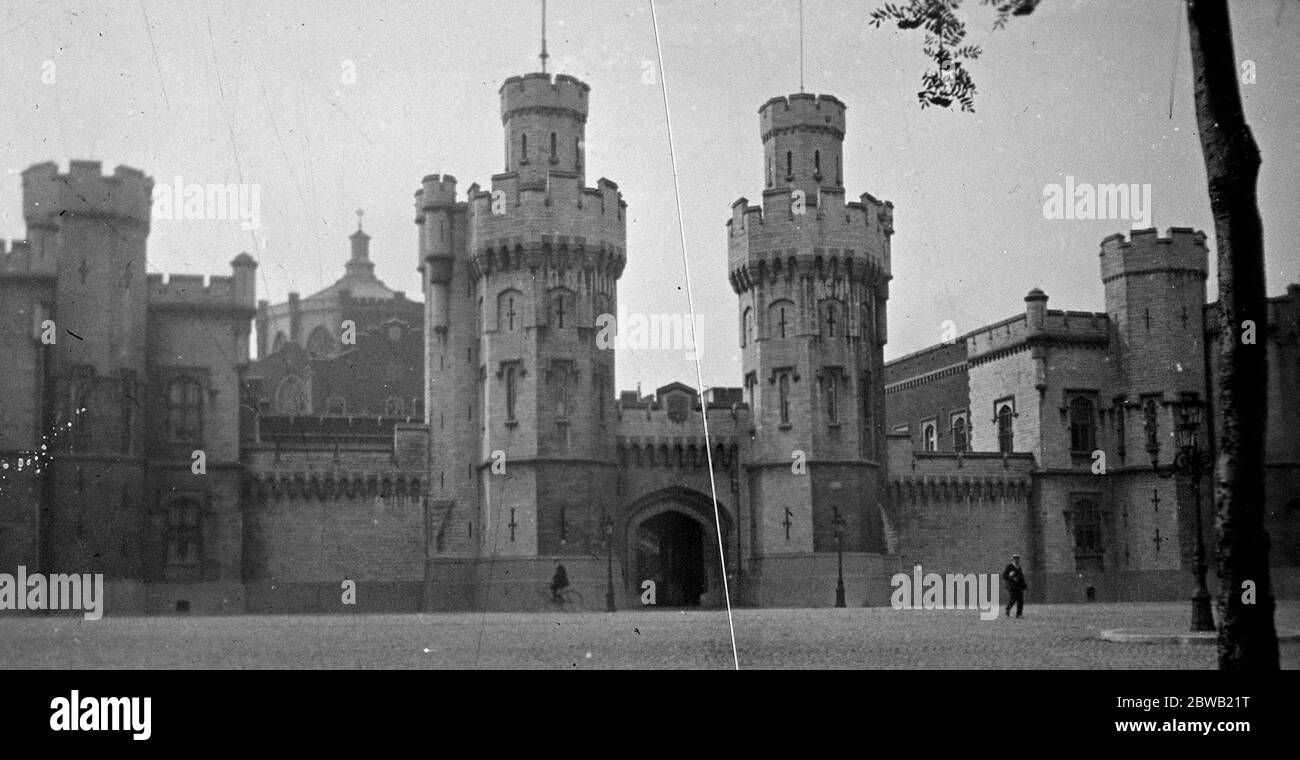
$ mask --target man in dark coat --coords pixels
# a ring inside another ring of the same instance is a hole
[[[1010,594],[1006,610],[1007,616],[1010,617],[1012,605],[1016,607],[1016,618],[1022,617],[1024,598],[1024,591],[1028,588],[1024,573],[1020,566],[1020,555],[1012,554],[1012,563],[1007,565],[1002,574],[1002,578],[1007,584]]]
[[[551,588],[553,601],[557,604],[563,604],[563,599],[560,595],[561,591],[569,586],[566,570],[562,564],[557,563],[556,569],[551,584]]]

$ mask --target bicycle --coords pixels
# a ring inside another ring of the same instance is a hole
[[[563,588],[557,594],[553,594],[549,586],[539,591],[539,592],[547,603],[565,612],[571,612],[581,608],[583,599],[581,593],[570,587]]]

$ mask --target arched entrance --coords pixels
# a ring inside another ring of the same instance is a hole
[[[627,565],[630,591],[640,597],[644,580],[655,582],[656,606],[690,607],[722,604],[722,563],[719,556],[712,503],[705,495],[684,488],[671,488],[640,499],[629,511]],[[729,516],[720,508],[724,542],[728,544]]]
[[[637,578],[654,580],[657,588],[657,604],[667,606],[699,606],[701,595],[705,590],[707,576],[704,565],[704,530],[700,522],[677,511],[667,511],[643,522],[638,533],[637,554]]]

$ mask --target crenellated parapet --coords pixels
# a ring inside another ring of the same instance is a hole
[[[890,279],[890,238],[893,233],[893,205],[863,193],[859,202],[843,203],[843,191],[822,190],[819,198],[811,198],[800,214],[795,207],[792,194],[788,189],[764,192],[764,207],[751,206],[744,197],[732,205],[732,218],[727,222],[729,275],[733,290],[739,294],[768,279],[807,277],[818,279],[844,277],[853,282],[878,282]]]
[[[212,276],[206,279],[201,275],[186,275],[174,274],[165,280],[163,274],[148,274],[147,279],[149,309],[202,309],[246,313],[250,318],[256,314],[256,304],[254,274],[257,264],[247,253],[243,253],[232,262],[233,276]]]
[[[119,165],[111,176],[102,175],[102,162],[72,160],[68,173],[60,173],[56,164],[49,162],[33,165],[22,173],[24,216],[29,226],[55,225],[76,217],[103,218],[142,225],[147,232],[151,215],[153,180],[139,170]]]
[[[626,260],[626,205],[616,184],[605,178],[598,180],[596,188],[582,188],[576,176],[555,173],[549,186],[521,182],[512,174],[494,176],[494,190],[472,192],[469,199],[470,265],[475,278],[496,272],[523,269],[559,270],[588,270],[616,279],[621,276]]]
[[[589,86],[572,76],[560,74],[552,76],[545,73],[531,73],[523,76],[513,76],[506,79],[499,89],[502,123],[507,123],[512,117],[529,112],[558,112],[585,123],[587,115]]]
[[[0,240],[0,278],[8,277],[17,278],[55,278],[57,270],[57,263],[53,256],[33,246],[31,241],[22,240],[6,241]]]
[[[764,142],[778,135],[794,131],[823,131],[842,141],[846,123],[845,115],[846,105],[833,95],[823,94],[800,93],[771,98],[759,110],[761,135]]]
[[[1160,238],[1156,229],[1133,230],[1128,238],[1118,233],[1105,238],[1101,243],[1100,257],[1103,283],[1128,275],[1181,272],[1205,279],[1207,275],[1208,252],[1205,233],[1188,228],[1171,227],[1167,237]]]

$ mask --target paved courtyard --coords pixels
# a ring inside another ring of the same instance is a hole
[[[604,613],[372,615],[107,618],[93,622],[71,617],[24,617],[0,613],[0,668],[462,668],[732,668],[726,611],[683,611],[663,609]],[[1121,644],[1096,639],[1101,629],[1157,627],[1182,630],[1189,618],[1188,603],[1152,604],[1037,605],[1027,608],[1025,619],[981,621],[976,611],[914,611],[883,608],[735,610],[736,639],[742,668],[1210,669],[1216,665],[1214,646]],[[1279,603],[1276,619],[1279,629],[1300,630],[1300,602]],[[1282,644],[1282,667],[1300,669],[1299,642]]]

